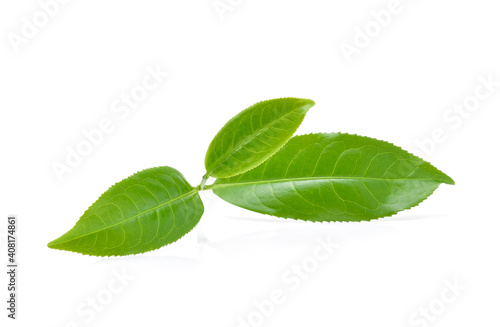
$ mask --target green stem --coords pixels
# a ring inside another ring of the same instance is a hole
[[[208,190],[213,189],[214,184],[209,184],[211,185],[207,185],[202,189],[204,190]]]
[[[208,173],[204,175],[199,187],[200,187],[201,190],[204,190],[205,189],[205,185],[208,179],[209,178]]]

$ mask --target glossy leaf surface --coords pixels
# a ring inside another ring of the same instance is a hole
[[[260,102],[244,110],[233,118],[220,130],[211,143],[206,154],[205,165],[208,175],[214,177],[230,177],[244,172],[256,167],[266,160],[282,147],[292,136],[303,120],[307,112],[315,103],[311,100],[294,98],[284,98]]]
[[[65,234],[47,245],[51,248],[98,256],[117,256],[147,252],[174,242],[193,229],[200,219],[204,209],[197,190],[191,186],[177,170],[169,167],[156,167],[139,172],[116,184],[106,191],[83,215],[73,228]]]
[[[281,150],[260,166],[243,174],[231,178],[219,179],[210,187],[221,198],[235,205],[254,211],[275,216],[313,221],[354,221],[369,220],[389,216],[418,204],[432,194],[441,183],[454,184],[452,179],[427,162],[389,143],[366,137],[337,133],[339,134],[312,134],[293,137]]]

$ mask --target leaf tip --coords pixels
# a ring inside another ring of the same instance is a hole
[[[445,176],[443,182],[444,183],[450,185],[454,185],[456,184],[454,180],[450,177],[448,175],[444,174]]]
[[[56,241],[58,240],[54,240],[50,242],[47,245],[48,248],[54,249],[58,249],[57,246]]]
[[[47,246],[49,248],[59,250],[63,250],[63,247],[62,249],[61,244],[65,242],[62,242],[61,243],[61,238],[64,236],[60,236],[62,237],[57,238],[54,240],[48,243]]]
[[[312,107],[316,105],[315,101],[314,101],[310,99],[300,99],[305,102],[304,108],[305,106],[308,111],[311,107]]]

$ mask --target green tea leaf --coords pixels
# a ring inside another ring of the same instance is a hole
[[[389,143],[365,137],[338,133],[340,134],[313,134],[293,137],[284,147],[262,165],[241,175],[225,179],[218,179],[214,184],[207,187],[224,200],[238,206],[254,211],[280,217],[314,221],[354,221],[369,220],[389,216],[418,204],[429,196],[441,183],[454,184],[452,179],[427,162]]]
[[[239,174],[256,167],[266,160],[282,147],[293,135],[303,120],[307,112],[314,104],[312,100],[293,98],[284,98],[260,102],[244,110],[233,118],[220,130],[211,143],[206,154],[205,165],[208,176],[217,177],[229,177]]]
[[[84,254],[99,256],[118,256],[141,253],[153,250],[176,241],[192,229],[199,222],[204,210],[197,188],[193,188],[177,170],[169,167],[158,167],[141,171],[119,182],[106,191],[83,215],[73,228],[64,235],[48,244],[49,248],[78,252]]]

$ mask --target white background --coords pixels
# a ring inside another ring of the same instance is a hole
[[[7,214],[18,214],[19,307],[18,321],[6,319],[6,278],[1,279],[2,326],[124,326],[236,326],[251,315],[253,326],[498,326],[500,295],[498,187],[498,131],[500,92],[499,85],[465,118],[446,111],[473,98],[482,78],[500,82],[499,3],[489,0],[459,1],[401,0],[398,14],[347,61],[340,45],[353,44],[357,28],[374,27],[371,13],[386,9],[391,1],[249,0],[235,1],[222,20],[211,0],[175,1],[73,1],[63,4],[40,30],[18,46],[12,46],[13,34],[23,38],[23,26],[42,10],[37,1],[3,1],[0,5],[0,109],[0,169],[1,263],[6,261],[5,232]],[[304,223],[269,217],[231,206],[209,193],[204,194],[205,212],[199,225],[179,242],[148,254],[119,258],[104,259],[48,249],[45,245],[71,228],[85,210],[107,187],[137,171],[166,164],[180,170],[194,186],[202,179],[204,154],[213,136],[229,118],[257,101],[285,96],[310,98],[317,101],[297,133],[342,131],[384,139],[413,152],[421,152],[416,144],[431,137],[436,128],[446,135],[424,157],[456,180],[457,186],[443,185],[421,206],[386,219],[361,223]],[[77,166],[59,181],[52,167],[54,162],[64,163],[68,145],[73,148],[107,116],[116,126]],[[170,73],[125,119],[111,109],[112,103],[142,83],[148,65]],[[310,262],[319,241],[329,239],[340,246],[298,285],[284,280],[292,266]],[[284,293],[286,298],[263,319],[254,302],[267,301],[276,290]],[[467,288],[443,305],[441,294],[451,295],[446,284],[455,281]],[[431,305],[434,319],[411,323],[419,309]],[[121,284],[113,277],[123,272],[134,279]],[[99,310],[89,308],[87,300],[98,297]]]

